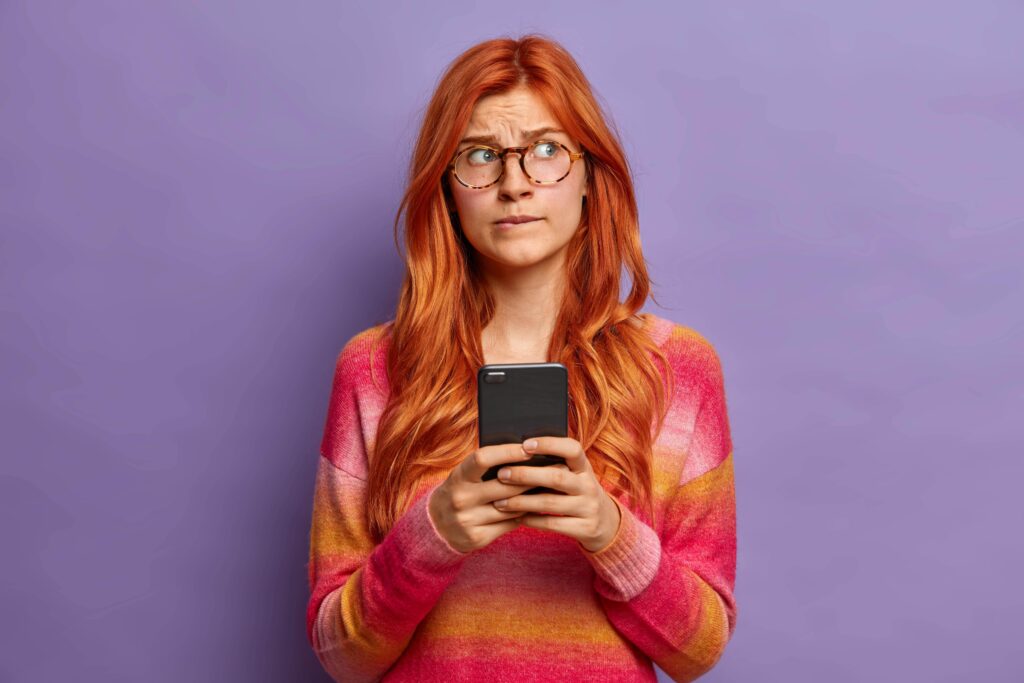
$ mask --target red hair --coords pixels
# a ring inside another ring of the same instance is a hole
[[[608,126],[588,82],[572,56],[555,41],[535,33],[518,39],[498,38],[474,45],[449,64],[427,107],[411,159],[408,183],[393,225],[397,247],[401,216],[405,212],[405,273],[394,321],[385,327],[375,344],[391,334],[386,366],[391,392],[379,423],[368,474],[368,518],[371,535],[379,542],[404,512],[420,479],[434,472],[450,470],[477,448],[476,371],[484,362],[480,335],[494,314],[494,301],[475,264],[474,253],[458,225],[445,171],[478,99],[525,85],[545,103],[565,131],[587,151],[587,193],[580,225],[568,246],[565,292],[548,350],[548,358],[569,368],[569,436],[579,440],[600,480],[638,503],[652,520],[652,445],[663,422],[674,375],[664,354],[644,330],[637,313],[651,292],[640,242],[637,207],[629,167],[619,140]],[[619,301],[622,268],[629,272],[632,287],[624,303]],[[663,364],[668,385],[664,385],[655,359]]]

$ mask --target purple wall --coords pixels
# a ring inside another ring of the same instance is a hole
[[[500,8],[463,1],[370,6],[329,3],[3,3],[0,7],[0,292],[4,453],[0,466],[0,528],[5,556],[0,587],[0,679],[8,681],[326,680],[305,640],[306,563],[313,477],[335,355],[349,335],[392,316],[401,272],[390,228],[419,115],[445,64],[472,43],[508,32],[547,31],[575,54],[620,129],[636,175],[645,248],[661,307],[648,308],[705,333],[722,355],[735,445],[739,523],[738,630],[710,681],[1020,681],[1019,637],[1024,591],[1020,591],[1024,303],[1024,9],[1019,2],[931,3],[703,3],[698,7],[523,2]]]

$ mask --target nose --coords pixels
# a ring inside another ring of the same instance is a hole
[[[499,182],[499,194],[511,198],[521,196],[532,192],[532,183],[523,171],[518,153],[510,152],[504,158],[504,172]]]

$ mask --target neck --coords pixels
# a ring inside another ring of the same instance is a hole
[[[490,362],[546,362],[547,350],[561,304],[565,283],[564,259],[553,258],[526,268],[492,268],[484,271],[484,275],[495,301],[495,315],[483,331],[482,338],[485,357]]]

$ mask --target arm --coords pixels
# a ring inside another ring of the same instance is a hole
[[[616,500],[621,512],[619,531],[609,545],[594,554],[582,549],[595,570],[595,589],[612,625],[646,654],[675,681],[692,681],[712,668],[720,658],[736,624],[737,611],[734,596],[736,556],[736,530],[732,446],[726,410],[723,376],[717,355],[709,345],[702,355],[699,387],[703,386],[703,396],[696,415],[682,482],[667,503],[661,536]]]
[[[358,386],[369,387],[367,352],[350,342],[338,359],[315,483],[308,569],[311,594],[307,609],[307,636],[319,661],[332,678],[339,681],[372,681],[380,677],[402,654],[415,630],[454,579],[467,555],[451,548],[435,530],[426,508],[432,488],[414,501],[380,544],[374,546],[366,521],[367,489],[365,479],[366,450],[360,408],[370,414],[369,399],[359,397]]]

